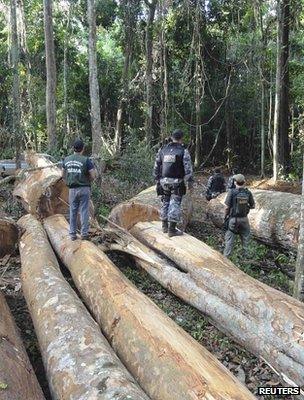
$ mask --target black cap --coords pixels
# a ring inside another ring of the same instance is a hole
[[[73,146],[75,152],[81,152],[84,148],[84,141],[83,143],[82,139],[76,139]]]
[[[178,129],[177,129],[175,130],[174,130],[171,136],[174,140],[181,140],[183,138],[184,134],[182,130]]]

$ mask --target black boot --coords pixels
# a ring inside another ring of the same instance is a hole
[[[177,229],[176,228],[177,223],[175,222],[171,222],[169,223],[168,236],[171,237],[175,236],[179,236],[183,235],[183,232]]]
[[[162,223],[162,232],[164,233],[168,233],[168,222],[167,220],[163,220]]]

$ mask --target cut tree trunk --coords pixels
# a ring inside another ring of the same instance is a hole
[[[28,152],[26,155],[26,160],[30,167],[40,167],[49,166],[51,167],[35,171],[25,173],[24,179],[21,180],[14,189],[13,194],[16,198],[20,200],[25,210],[31,214],[41,217],[45,217],[57,213],[68,215],[68,189],[62,178],[62,172],[58,167],[54,166],[52,168],[52,162],[46,158],[33,152]]]
[[[290,250],[296,251],[298,242],[299,230],[299,220],[301,204],[301,196],[299,195],[283,192],[278,192],[263,190],[251,190],[256,203],[255,209],[250,211],[249,218],[252,234],[256,239],[269,245],[281,247]],[[211,200],[208,204],[208,215],[216,226],[222,227],[224,219],[224,207],[225,194],[221,194],[218,198]]]
[[[64,263],[69,269],[77,287],[117,354],[149,396],[155,400],[236,399],[254,399],[253,395],[238,382],[226,368],[221,365],[218,360],[179,327],[168,317],[150,300],[133,286],[104,254],[92,243],[85,241],[70,241],[68,233],[68,225],[62,216],[56,216],[48,217],[44,222],[45,227],[54,248]]]
[[[20,249],[22,268],[22,287],[34,324],[52,393],[54,399],[89,399],[131,398],[135,400],[148,400],[148,398],[135,382],[112,350],[107,341],[83,304],[62,275],[55,255],[50,245],[45,232],[41,224],[34,216],[26,215],[19,220],[19,224],[25,231],[20,242]],[[23,399],[33,400],[30,396]]]
[[[118,225],[128,229],[139,221],[152,221],[159,220],[159,209],[161,205],[161,200],[156,194],[155,186],[152,186],[133,197],[129,202],[123,203],[114,208],[111,214],[111,220]],[[182,207],[182,221],[180,225],[184,229],[190,221],[193,209],[193,204],[189,190],[183,198]]]
[[[271,365],[282,378],[289,383],[304,384],[304,343],[303,339],[304,325],[304,304],[248,276],[233,265],[229,260],[200,241],[188,235],[177,237],[171,239],[162,233],[159,222],[152,222],[146,218],[146,211],[144,205],[136,205],[133,200],[129,203],[117,206],[110,215],[110,220],[115,220],[125,229],[129,230],[136,239],[128,238],[121,234],[114,244],[110,245],[110,249],[124,251],[136,256],[137,263],[166,288],[182,299],[207,315],[219,329]],[[159,253],[165,254],[166,258],[162,258]],[[140,223],[140,209],[143,216]],[[147,247],[157,250],[158,254]]]
[[[16,223],[11,219],[0,213],[0,258],[8,254],[13,254],[15,251],[18,243],[19,233],[19,229]]]
[[[36,400],[43,400],[45,399],[34,372],[14,322],[8,306],[3,295],[2,295],[0,290],[0,386],[0,400],[23,400],[27,399]]]

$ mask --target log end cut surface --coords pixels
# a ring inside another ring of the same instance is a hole
[[[12,254],[15,252],[18,242],[19,234],[19,230],[17,224],[11,219],[4,217],[2,219],[0,215],[0,258],[6,255],[7,254]]]

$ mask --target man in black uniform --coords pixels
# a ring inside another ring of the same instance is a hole
[[[247,251],[250,235],[250,227],[248,217],[250,210],[254,208],[255,204],[253,196],[250,190],[245,187],[245,178],[241,173],[234,176],[236,187],[237,188],[229,190],[225,202],[225,219],[229,218],[227,229],[225,236],[225,245],[224,256],[229,257],[232,251],[236,235],[240,235],[242,242],[244,256],[247,256]]]
[[[227,190],[231,189],[235,189],[236,188],[235,179],[235,175],[238,174],[238,168],[233,168],[232,170],[232,174],[229,178],[227,184]]]
[[[157,186],[157,194],[162,196],[162,205],[160,214],[162,222],[162,228],[164,233],[168,233],[169,237],[180,235],[183,233],[175,228],[177,224],[181,219],[181,204],[183,195],[186,193],[185,181],[191,190],[193,182],[193,169],[190,155],[188,151],[182,143],[183,139],[183,132],[180,130],[176,130],[171,134],[172,142],[165,145],[160,149],[156,157],[154,168],[154,176]]]
[[[76,240],[77,218],[78,211],[80,212],[81,228],[81,237],[83,240],[88,239],[89,221],[89,211],[90,191],[91,181],[96,178],[96,171],[92,162],[89,158],[83,155],[84,149],[84,144],[81,139],[77,139],[74,144],[74,154],[71,155],[65,158],[63,164],[63,173],[64,179],[69,189],[70,221],[70,234],[71,240]]]
[[[222,174],[220,169],[215,169],[213,174],[209,179],[207,185],[206,195],[206,199],[209,201],[214,198],[215,198],[220,194],[226,191],[225,182],[225,180]]]

